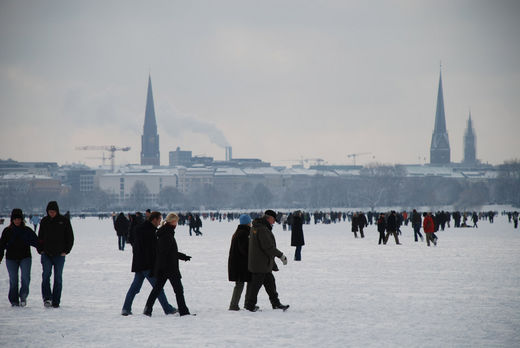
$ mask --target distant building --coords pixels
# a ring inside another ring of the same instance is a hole
[[[435,124],[431,142],[430,155],[430,164],[439,165],[450,164],[450,148],[448,135],[446,125],[442,83],[442,75],[440,72],[438,91],[436,111]]]
[[[175,151],[170,151],[169,154],[169,165],[170,167],[181,166],[188,167],[192,165],[192,151],[181,151],[179,146]]]
[[[159,137],[157,133],[157,128],[152,90],[151,77],[149,77],[147,96],[145,114],[145,118],[143,130],[142,140],[141,165],[153,165],[160,166]]]
[[[476,154],[476,137],[474,133],[471,116],[470,112],[467,123],[467,127],[464,136],[464,154],[463,163],[469,165],[477,163]]]

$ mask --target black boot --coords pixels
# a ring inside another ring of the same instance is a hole
[[[288,309],[289,307],[289,305],[284,305],[280,303],[277,303],[272,305],[273,309],[282,309],[284,311]]]
[[[152,309],[150,307],[146,306],[145,307],[143,313],[145,315],[151,317],[152,315]]]

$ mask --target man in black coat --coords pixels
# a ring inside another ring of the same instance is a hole
[[[251,217],[247,214],[242,214],[239,218],[239,224],[235,232],[232,237],[228,260],[228,277],[229,281],[234,281],[235,285],[230,303],[229,310],[237,311],[240,310],[239,305],[240,298],[244,287],[244,283],[251,281],[251,274],[248,269],[248,253],[249,237],[251,226]]]
[[[251,273],[251,281],[247,284],[245,304],[246,309],[253,312],[257,311],[258,307],[256,306],[258,293],[260,289],[263,285],[269,296],[273,309],[281,309],[285,310],[290,306],[281,304],[276,289],[275,279],[272,273],[274,271],[278,271],[278,267],[274,261],[274,257],[278,257],[285,266],[287,263],[287,258],[276,246],[276,241],[272,230],[272,226],[276,221],[276,213],[272,210],[266,210],[263,217],[254,220],[249,239],[248,262],[248,268]]]
[[[133,255],[131,272],[135,272],[134,279],[127,293],[121,314],[124,316],[131,315],[131,307],[135,296],[140,290],[145,279],[147,279],[153,288],[156,282],[152,272],[155,263],[156,251],[156,231],[162,218],[160,212],[152,212],[149,218],[135,228],[134,239],[132,245]],[[160,291],[158,298],[166,314],[172,314],[177,311],[174,307],[170,305],[163,291]]]
[[[398,225],[396,213],[395,211],[391,211],[390,215],[388,216],[386,230],[387,228],[387,231],[384,242],[385,245],[388,241],[389,235],[393,234],[395,238],[396,244],[398,245],[402,244],[399,241],[397,233]]]
[[[47,215],[41,221],[38,236],[38,251],[41,255],[41,261],[43,270],[42,279],[42,295],[45,307],[51,307],[58,308],[61,300],[62,286],[62,276],[65,260],[65,256],[70,253],[74,242],[74,237],[72,228],[69,219],[60,214],[58,205],[56,201],[50,201],[46,207]],[[50,283],[50,279],[54,269],[54,283],[51,291]]]
[[[301,254],[302,246],[305,245],[304,239],[303,228],[303,220],[301,211],[296,211],[293,215],[293,220],[291,234],[291,245],[296,247],[294,259],[296,261],[301,261]]]

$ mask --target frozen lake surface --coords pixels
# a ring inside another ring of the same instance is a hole
[[[439,232],[439,246],[428,248],[424,242],[414,243],[412,226],[403,226],[400,247],[391,238],[386,246],[377,245],[378,234],[375,225],[367,227],[366,239],[354,239],[349,223],[325,225],[304,225],[305,242],[301,262],[293,262],[294,247],[290,247],[290,232],[275,224],[274,231],[279,247],[288,257],[289,263],[275,273],[281,302],[292,307],[286,312],[272,310],[265,290],[260,291],[258,304],[263,311],[254,313],[246,311],[232,312],[227,310],[234,284],[227,281],[227,260],[230,240],[237,223],[203,221],[202,237],[190,237],[186,226],[178,227],[176,236],[180,251],[192,256],[192,261],[181,264],[186,301],[191,312],[198,315],[189,317],[165,316],[157,301],[151,319],[141,314],[151,287],[146,281],[132,306],[134,315],[126,317],[120,315],[124,297],[133,278],[130,270],[132,253],[129,244],[123,253],[117,249],[117,238],[110,219],[100,220],[93,218],[72,220],[76,240],[73,250],[66,260],[61,309],[44,309],[41,298],[41,267],[39,255],[32,249],[33,257],[31,285],[27,308],[12,308],[7,298],[8,276],[4,261],[0,267],[0,339],[2,347],[157,347],[380,347],[520,347],[520,229],[514,230],[505,217],[499,215],[493,224],[481,220],[479,228],[449,229]],[[169,301],[176,307],[174,292],[169,283],[164,287]]]

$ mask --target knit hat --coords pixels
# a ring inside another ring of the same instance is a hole
[[[276,219],[276,212],[275,212],[272,210],[266,210],[264,213],[264,215],[270,216]]]
[[[21,209],[17,208],[14,208],[11,213],[11,220],[13,220],[17,218],[24,219],[24,215]]]
[[[59,209],[58,205],[56,201],[50,201],[47,206],[46,211],[48,212],[49,210],[53,210],[59,213]]]
[[[250,216],[247,214],[243,214],[239,216],[239,221],[241,225],[248,225],[252,221]]]

